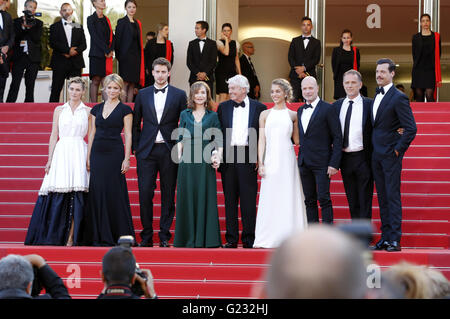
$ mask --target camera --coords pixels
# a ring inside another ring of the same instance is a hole
[[[25,10],[23,11],[25,19],[25,24],[29,26],[34,26],[36,23],[36,17],[41,17],[42,15],[42,13],[37,12],[33,14],[30,10]]]
[[[133,236],[121,236],[118,241],[118,245],[120,246],[131,250],[131,248],[134,244],[135,242]],[[131,290],[135,295],[142,296],[144,295],[144,292],[138,282],[136,282],[132,285]],[[138,263],[136,263],[136,267],[135,271],[136,275],[137,275],[144,279],[148,279],[145,273],[140,270]]]

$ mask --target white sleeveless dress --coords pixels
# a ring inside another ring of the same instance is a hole
[[[264,163],[265,171],[265,177],[261,179],[260,193],[256,223],[254,248],[274,248],[279,246],[283,240],[295,231],[307,228],[307,223],[306,210],[304,202],[304,196],[301,184],[298,166],[293,144],[291,140],[293,129],[293,124],[288,109],[277,110],[271,109],[266,119],[265,128],[266,143]]]
[[[88,130],[88,113],[89,107],[81,103],[73,113],[69,104],[65,103],[62,107],[58,122],[59,139],[55,147],[50,168],[49,173],[45,175],[43,182],[39,191],[39,195],[48,195],[49,192],[66,193],[80,191],[87,192],[89,188],[89,174],[86,169],[87,149],[87,145],[84,139]]]

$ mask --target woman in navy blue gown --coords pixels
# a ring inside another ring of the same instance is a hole
[[[115,73],[105,77],[103,85],[107,98],[105,102],[94,106],[91,111],[91,125],[92,129],[89,135],[88,152],[88,161],[87,166],[90,171],[90,177],[88,203],[85,219],[85,230],[83,243],[87,245],[102,246],[115,246],[120,236],[128,235],[135,236],[131,213],[125,174],[129,169],[130,165],[131,146],[132,108],[120,102],[119,97],[123,88],[123,79]],[[125,152],[121,133],[124,129],[125,143]]]

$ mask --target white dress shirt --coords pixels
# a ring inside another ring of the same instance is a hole
[[[310,39],[304,39],[303,41],[303,37],[310,37],[312,36],[311,34],[306,36],[304,35],[302,35],[302,40],[304,44],[304,48],[306,49],[309,43]]]
[[[154,93],[154,101],[155,109],[157,116],[158,123],[160,123],[164,109],[166,101],[168,90],[168,85],[165,86],[165,90],[164,94],[163,92]],[[158,131],[155,142],[158,143],[164,143],[164,139],[160,131],[158,129]],[[156,85],[155,88],[157,88]]]
[[[248,130],[249,116],[250,102],[248,97],[244,98],[245,107],[234,107],[233,114],[233,118],[231,142],[231,146],[248,146]]]
[[[0,26],[2,30],[4,26],[3,25],[3,18],[1,12],[0,13]]]
[[[375,121],[377,113],[377,112],[381,102],[383,98],[386,94],[393,84],[394,83],[389,83],[389,84],[383,87],[385,93],[383,94],[380,93],[376,95],[373,106],[373,118]]]
[[[315,108],[320,101],[320,98],[318,97],[311,103],[312,107],[313,108],[309,108],[305,109],[302,111],[301,120],[304,132],[305,133],[306,133],[311,117],[315,109]]]
[[[65,33],[69,48],[71,47],[72,29],[73,27],[71,21],[66,20],[62,18],[61,21],[62,22]]]
[[[205,43],[205,41],[199,41],[200,51],[202,53]],[[208,38],[206,37],[202,39],[200,37],[199,40],[205,40]]]
[[[363,118],[363,98],[359,95],[354,99],[352,100],[353,102],[349,128],[349,144],[347,148],[343,149],[346,152],[357,152],[363,150],[363,124],[362,126]],[[345,120],[348,109],[350,100],[347,96],[343,101],[339,116],[341,124],[342,132],[344,134]]]

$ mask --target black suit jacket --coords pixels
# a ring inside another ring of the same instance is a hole
[[[3,27],[1,31],[0,29],[0,47],[6,46],[6,45],[11,49],[13,48],[14,44],[14,40],[15,34],[14,32],[13,21],[10,14],[4,11],[0,11],[1,16],[2,14],[3,23]]]
[[[127,15],[126,16],[118,20],[117,25],[115,31],[115,52],[116,56],[119,61],[126,57],[127,54],[132,43],[133,26]],[[144,45],[142,43],[140,29],[137,20],[135,20],[138,32],[138,36],[140,48]]]
[[[417,130],[416,124],[409,101],[407,96],[392,85],[390,89],[385,94],[378,108],[375,121],[373,117],[373,101],[370,115],[373,127],[372,139],[373,149],[373,156],[379,158],[395,155],[395,149],[402,155],[404,154],[415,137]],[[397,132],[400,127],[405,128],[402,135]]]
[[[50,25],[50,31],[49,42],[50,46],[53,50],[50,66],[53,70],[67,63],[71,63],[72,67],[76,69],[81,69],[85,67],[83,56],[83,51],[87,49],[86,40],[83,28],[80,24],[74,23],[73,24],[71,42],[72,43],[68,44],[62,20]],[[69,54],[71,47],[76,47],[77,55],[69,58],[65,58],[64,54]]]
[[[234,104],[232,100],[228,100],[219,104],[217,111],[222,130],[223,135],[224,139],[224,149],[223,153],[224,163],[220,166],[220,170],[222,170],[227,161],[227,157],[228,151],[231,147],[231,136],[233,124]],[[249,129],[252,128],[256,131],[256,137],[260,136],[259,135],[259,119],[261,112],[267,109],[265,105],[253,99],[249,99],[249,120],[248,125]],[[249,144],[251,150],[253,148],[257,149],[257,139],[255,141],[250,138],[250,130],[249,133]],[[250,145],[251,142],[256,143],[256,145]]]
[[[23,47],[19,46],[22,40],[26,40],[28,47],[28,56],[32,62],[37,63],[41,63],[41,39],[43,28],[43,22],[38,19],[35,20],[36,24],[32,27],[28,29],[22,29],[22,24],[23,20],[21,16],[18,18],[14,19],[14,26],[15,38],[14,51],[12,61],[14,61],[22,55],[23,51]]]
[[[105,30],[103,27],[103,22],[98,17],[95,11],[92,15],[87,18],[87,23],[88,29],[91,39],[90,43],[91,43],[90,51],[89,52],[89,56],[98,57],[103,57],[107,54],[114,50],[115,44],[114,45],[115,38],[113,33],[112,42],[109,46],[110,34],[111,30]]]
[[[239,59],[240,60],[241,72],[248,80],[250,85],[250,92],[253,96],[254,89],[255,87],[260,85],[257,75],[254,73],[252,68],[247,58],[243,53]]]
[[[187,107],[187,97],[184,91],[170,85],[169,84],[165,106],[159,125],[154,103],[154,85],[140,90],[135,101],[133,121],[133,139],[132,148],[136,153],[136,158],[147,158],[152,150],[158,131],[160,131],[168,148],[171,149],[177,141],[178,136],[172,139],[172,133],[178,126],[180,113]],[[143,125],[141,130],[141,122],[143,119]]]
[[[320,100],[316,106],[310,119],[306,132],[304,132],[301,118],[304,108],[303,104],[297,111],[299,129],[300,143],[298,161],[299,167],[303,164],[315,168],[326,168],[330,166],[336,169],[339,169],[342,152],[342,134],[340,122],[335,110],[332,105]]]
[[[197,81],[197,76],[195,75],[199,72],[205,72],[207,75],[210,81],[214,81],[214,71],[216,67],[217,63],[217,46],[216,42],[208,38],[207,38],[203,48],[202,52],[200,52],[199,39],[195,39],[189,42],[187,54],[187,65],[191,73],[190,72],[189,82],[192,83]]]
[[[311,76],[316,77],[316,65],[320,62],[321,54],[321,41],[311,36],[307,47],[305,50],[303,41],[302,36],[298,36],[300,37],[293,38],[289,48],[288,57],[289,63],[291,67],[290,77],[291,79],[298,78],[297,74],[294,67],[297,66],[305,66],[307,71]]]
[[[370,119],[371,109],[373,101],[372,99],[361,96],[363,100],[363,117],[362,121],[363,137],[363,144],[365,157],[367,161],[371,161],[372,147],[372,143],[371,139],[372,131],[372,122]],[[339,119],[341,109],[343,102],[346,98],[341,98],[333,103],[333,108],[334,106],[338,119]],[[342,131],[342,126],[341,129]]]

